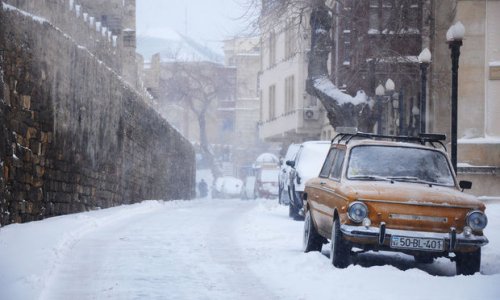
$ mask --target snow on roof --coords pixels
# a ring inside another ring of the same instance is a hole
[[[149,59],[154,53],[159,53],[162,62],[182,61],[189,62],[206,62],[223,63],[223,56],[211,48],[188,36],[179,33],[169,28],[159,28],[138,34],[138,44],[137,51],[145,57]]]

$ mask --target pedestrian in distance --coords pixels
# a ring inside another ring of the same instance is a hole
[[[208,187],[203,178],[198,184],[198,187],[200,198],[205,198],[207,196],[208,192]]]

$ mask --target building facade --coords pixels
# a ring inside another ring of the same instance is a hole
[[[308,13],[301,14],[305,18],[301,18],[294,12],[289,12],[289,15],[284,15],[281,22],[270,24],[264,21],[261,25],[261,69],[259,77],[259,91],[261,102],[261,108],[259,128],[259,136],[264,142],[281,143],[284,147],[293,142],[301,142],[320,138],[320,134],[325,120],[324,110],[318,100],[305,92],[306,84],[308,63],[307,54],[310,43],[310,31],[307,19]]]
[[[260,68],[260,41],[259,37],[236,37],[225,41],[224,45],[225,61],[225,65],[235,69],[236,75],[236,95],[234,109],[234,128],[237,135],[237,140],[234,145],[232,153],[235,175],[242,177],[251,173],[252,165],[256,157],[264,151],[264,146],[258,137],[258,125],[260,113],[260,100],[258,96],[258,86],[257,81]]]
[[[458,172],[461,179],[471,180],[473,184],[472,192],[479,196],[491,197],[500,196],[500,118],[500,78],[499,74],[500,56],[500,37],[497,32],[500,27],[500,1],[433,1],[431,8],[431,15],[434,31],[431,32],[430,47],[433,54],[433,60],[431,64],[429,95],[429,126],[432,131],[445,133],[450,137],[451,111],[451,65],[450,50],[446,42],[446,33],[450,26],[460,20],[465,28],[465,34],[460,52],[458,75]]]

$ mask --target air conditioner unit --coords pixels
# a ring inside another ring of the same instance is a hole
[[[319,120],[320,114],[320,113],[319,109],[315,108],[308,108],[304,109],[304,120]]]

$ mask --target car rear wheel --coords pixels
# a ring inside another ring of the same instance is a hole
[[[350,253],[350,248],[348,244],[343,240],[341,231],[340,230],[340,222],[338,218],[333,222],[330,247],[330,260],[333,265],[338,268],[345,268],[349,265]]]
[[[297,217],[298,213],[298,211],[292,203],[290,203],[289,206],[289,217],[293,218],[294,220]]]
[[[456,271],[457,275],[472,275],[475,273],[480,271],[481,257],[481,247],[475,251],[463,253],[456,253]]]
[[[321,251],[323,243],[323,239],[318,233],[315,227],[312,219],[311,212],[308,210],[306,214],[304,224],[303,247],[303,251],[306,253],[312,251]]]

